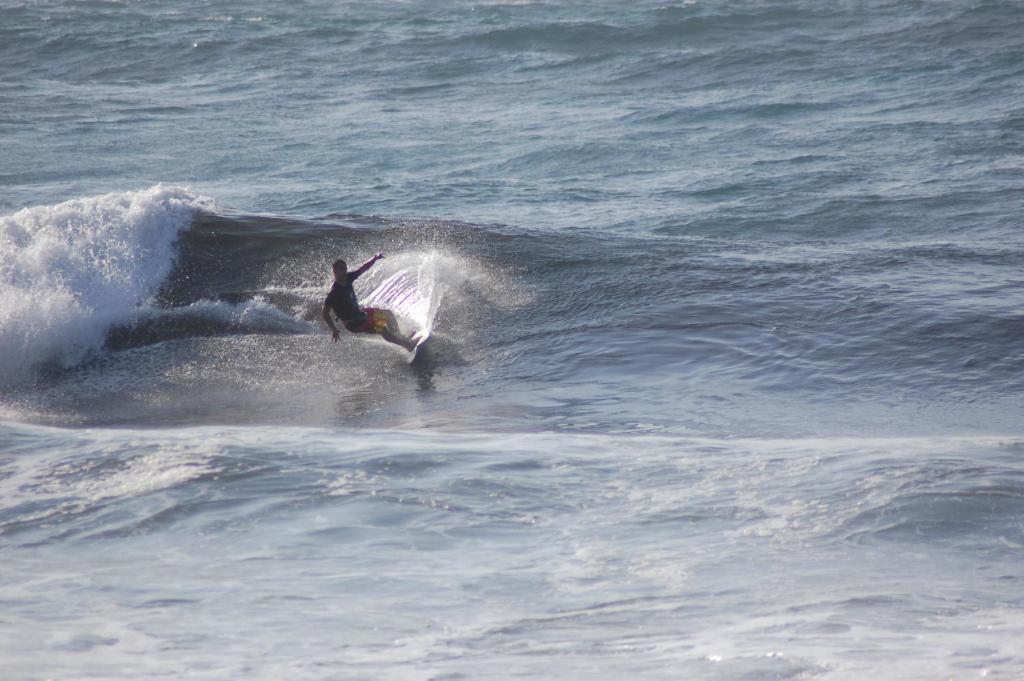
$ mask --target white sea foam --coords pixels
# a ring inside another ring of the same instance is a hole
[[[197,211],[213,209],[213,201],[180,188],[159,185],[143,191],[114,193],[72,200],[54,205],[28,208],[0,218],[0,386],[25,381],[42,363],[53,362],[69,367],[102,346],[109,326],[129,320],[155,292],[174,264],[174,244],[181,233],[188,228]]]
[[[801,678],[858,679],[882,667],[888,679],[916,679],[924,662],[944,679],[991,670],[992,678],[1019,678],[1020,609],[1004,605],[1015,593],[1015,547],[991,542],[979,553],[967,532],[947,534],[951,511],[940,504],[890,505],[891,500],[947,489],[958,514],[987,503],[973,525],[990,536],[1017,538],[1018,439],[987,437],[746,439],[569,433],[457,432],[284,427],[70,430],[0,423],[0,440],[12,444],[0,457],[0,533],[9,548],[0,594],[11,607],[0,650],[11,679],[53,677],[154,678],[169,664],[179,665],[185,678],[313,679],[337,667],[381,679],[415,678],[405,670],[428,670],[431,677],[483,676],[498,663],[521,675],[579,678],[587,666],[602,665],[595,679],[618,678],[637,666],[656,678]],[[910,522],[930,535],[890,533],[890,522]],[[275,651],[249,673],[245,666],[269,645]],[[320,615],[311,627],[307,604],[316,600]],[[225,625],[222,603],[231,602],[234,614]],[[299,658],[290,653],[304,645],[316,653]],[[224,638],[227,647],[195,644]]]
[[[222,301],[199,300],[186,306],[159,310],[150,310],[150,316],[166,319],[203,319],[222,324],[235,326],[257,332],[290,332],[301,333],[310,331],[310,324],[291,316],[259,296],[253,299],[239,303],[230,303]]]

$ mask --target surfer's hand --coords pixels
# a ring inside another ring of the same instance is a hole
[[[339,331],[335,329],[331,331],[332,338],[332,342],[338,342],[340,337]]]
[[[379,252],[375,254],[374,258],[375,260],[384,259],[385,256],[384,256],[383,252]]]

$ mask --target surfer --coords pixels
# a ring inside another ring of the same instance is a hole
[[[356,279],[372,267],[376,262],[384,257],[383,253],[378,253],[353,271],[349,273],[345,260],[338,259],[333,264],[334,283],[323,304],[321,315],[331,331],[333,343],[338,341],[340,333],[331,316],[331,310],[349,332],[358,333],[377,333],[385,340],[401,346],[410,351],[416,347],[415,342],[400,335],[394,314],[388,310],[370,307],[363,308],[359,307],[353,284]]]

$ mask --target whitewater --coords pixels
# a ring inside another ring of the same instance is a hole
[[[828,679],[1020,679],[1024,673],[1024,348],[1024,246],[1020,215],[1024,171],[1023,12],[1011,1],[923,2],[481,1],[268,2],[0,2],[0,679],[15,681],[102,679]],[[386,255],[355,283],[361,303],[394,310],[405,332],[431,330],[415,362],[380,338],[344,333],[336,344],[319,316],[337,257],[357,265],[380,251]]]

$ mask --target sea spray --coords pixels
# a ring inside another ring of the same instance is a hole
[[[173,267],[175,256],[174,244],[198,211],[211,209],[213,201],[184,189],[159,185],[143,191],[122,192],[77,199],[50,206],[31,207],[0,218],[0,387],[25,381],[42,365],[51,363],[71,367],[102,347],[109,327],[130,320],[158,288]]]
[[[440,255],[435,252],[424,255],[417,266],[400,269],[389,276],[366,296],[365,301],[366,305],[383,307],[390,310],[414,325],[417,331],[423,330],[429,332],[432,328],[438,308],[443,296],[443,290],[437,279]]]

